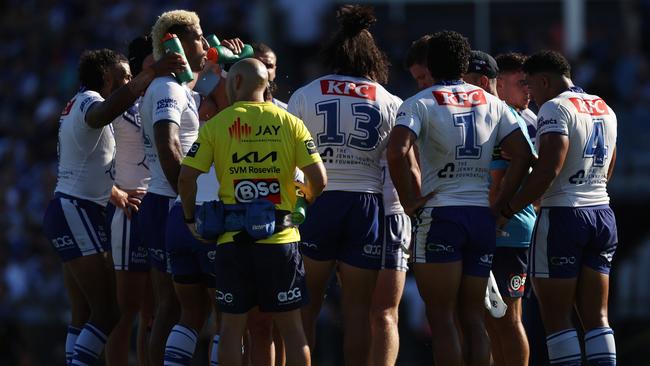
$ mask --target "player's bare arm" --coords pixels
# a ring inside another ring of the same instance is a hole
[[[179,126],[174,122],[167,120],[162,120],[154,125],[154,136],[160,162],[164,174],[174,191],[178,193],[178,179],[182,160],[184,156],[179,138]]]
[[[500,183],[500,188],[496,199],[493,206],[497,213],[504,203],[510,200],[519,188],[523,179],[526,175],[531,164],[533,156],[529,146],[521,130],[514,132],[504,139],[501,144],[502,150],[505,151],[510,158],[510,163]]]
[[[327,177],[325,168],[322,162],[311,164],[301,168],[305,176],[305,183],[295,182],[305,195],[306,202],[312,203],[322,192],[327,184]]]
[[[125,85],[121,87],[113,93],[104,102],[98,102],[92,105],[86,114],[85,120],[88,125],[93,128],[100,128],[110,123],[133,104],[138,97],[142,94],[154,78],[166,75],[179,70],[183,67],[184,62],[180,54],[174,53],[169,53],[160,60],[144,70]],[[131,78],[130,72],[125,77]]]
[[[608,170],[607,177],[607,181],[610,182],[611,182],[616,161],[616,146],[614,146],[614,149],[612,155],[610,164]]]

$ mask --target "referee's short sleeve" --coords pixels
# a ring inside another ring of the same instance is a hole
[[[294,129],[295,133],[295,150],[296,164],[299,169],[309,165],[322,161],[318,149],[309,132],[302,120],[296,118],[294,119],[295,127]]]
[[[208,172],[214,161],[214,143],[209,125],[206,124],[200,128],[197,140],[193,143],[182,162],[182,164],[196,169],[203,172]]]

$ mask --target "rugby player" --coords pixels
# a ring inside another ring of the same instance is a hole
[[[580,365],[582,357],[578,335],[572,320],[572,309],[576,308],[584,330],[585,356],[590,365],[616,365],[615,338],[608,321],[608,304],[609,272],[618,241],[615,216],[609,205],[607,183],[612,176],[616,155],[617,120],[613,110],[598,96],[587,94],[570,80],[570,66],[562,55],[553,51],[540,51],[527,59],[523,67],[531,96],[540,107],[537,123],[537,138],[539,158],[524,186],[503,208],[499,222],[501,226],[516,212],[541,197],[541,206],[531,244],[530,262],[533,287],[538,297],[543,321],[546,331],[550,365]]]
[[[418,91],[429,87],[433,85],[433,80],[427,66],[427,43],[431,36],[432,35],[425,35],[412,42],[406,56],[405,65],[412,77],[417,83]]]
[[[378,272],[381,268],[383,212],[381,199],[382,187],[380,161],[401,100],[388,92],[382,86],[388,79],[388,59],[378,48],[368,28],[377,20],[370,7],[347,5],[338,8],[337,17],[340,27],[322,52],[325,64],[332,73],[317,79],[296,91],[289,100],[289,112],[301,118],[316,140],[316,145],[327,169],[329,183],[325,192],[309,208],[307,218],[300,228],[302,238],[300,251],[304,254],[308,288],[312,299],[302,312],[304,326],[311,348],[315,347],[315,327],[328,281],[337,263],[341,282],[345,363],[352,365],[367,365],[370,349],[370,310]]]
[[[503,317],[486,316],[486,323],[491,342],[492,355],[496,364],[505,366],[512,365],[527,366],[529,353],[527,337],[521,321],[522,305],[521,299],[524,294],[524,289],[527,272],[527,256],[536,215],[534,207],[529,205],[515,215],[507,227],[497,233],[496,248],[493,259],[492,269],[498,290],[507,307]],[[526,85],[512,82],[513,76],[505,70],[501,70],[496,60],[490,55],[481,51],[472,51],[468,72],[462,77],[466,82],[479,86],[495,96],[503,98],[498,92],[501,77],[501,91],[508,92],[508,97],[520,106],[522,110],[527,108],[528,96]],[[499,192],[501,183],[507,169],[509,158],[498,145],[494,151],[490,167],[490,202],[494,203]],[[529,129],[528,125],[519,114],[519,110],[512,108],[511,112],[515,115],[525,137],[530,141],[528,134]],[[517,94],[512,88],[514,83],[521,93]],[[523,65],[524,58],[520,56],[519,68]],[[523,71],[519,70],[519,75],[523,80]],[[530,142],[531,151],[535,152],[532,143]],[[504,78],[508,81],[504,90]]]
[[[80,58],[79,71],[80,91],[68,102],[60,118],[58,176],[54,198],[49,204],[44,216],[44,232],[62,259],[65,283],[72,307],[72,317],[66,340],[66,362],[71,365],[89,365],[94,363],[102,352],[107,336],[118,322],[119,318],[112,259],[104,254],[111,249],[105,219],[106,207],[109,200],[119,209],[127,211],[137,211],[139,199],[130,196],[113,185],[113,158],[115,146],[111,122],[130,107],[155,77],[180,70],[184,63],[179,54],[171,54],[147,68],[132,80],[127,58],[109,49],[85,51]]]
[[[222,312],[221,337],[219,345],[219,363],[225,365],[242,365],[241,343],[246,327],[248,312],[256,306],[262,312],[271,313],[286,344],[287,363],[291,365],[310,365],[310,353],[301,322],[299,309],[307,299],[303,262],[298,249],[299,233],[295,226],[286,224],[287,215],[292,211],[296,200],[295,185],[300,186],[308,201],[314,201],[326,184],[325,170],[308,131],[300,120],[263,99],[268,80],[268,73],[264,65],[256,59],[245,59],[235,64],[230,70],[227,82],[228,97],[234,104],[220,113],[202,127],[190,153],[185,157],[179,180],[179,187],[186,223],[196,236],[194,199],[197,177],[214,165],[218,179],[221,183],[219,197],[226,204],[238,204],[250,210],[257,201],[273,202],[275,211],[270,220],[274,221],[275,228],[269,237],[257,240],[247,231],[229,231],[219,236],[217,250],[217,302]],[[293,182],[296,166],[305,173],[306,184]]]
[[[265,95],[265,99],[273,102],[277,106],[286,110],[287,108],[287,104],[273,97],[273,93],[277,90],[277,84],[275,83],[277,68],[277,57],[274,51],[267,45],[263,43],[256,43],[252,45],[254,52],[254,57],[261,61],[266,66],[269,73],[269,86]]]
[[[391,175],[405,212],[416,217],[415,229],[414,268],[418,288],[425,303],[433,340],[433,355],[436,365],[489,365],[490,359],[489,343],[484,324],[484,298],[495,245],[495,220],[488,201],[488,182],[489,166],[494,146],[499,144],[513,156],[511,166],[506,175],[498,203],[512,196],[527,171],[532,155],[514,116],[504,103],[480,88],[465,83],[460,79],[467,71],[470,55],[469,42],[461,35],[451,30],[434,33],[428,42],[428,67],[435,84],[405,101],[398,112],[396,125],[391,134],[387,155]],[[414,189],[413,178],[405,158],[416,141],[421,152],[420,165],[422,172],[422,195]],[[453,317],[457,308],[461,329],[456,328]],[[468,348],[462,350],[463,340]]]

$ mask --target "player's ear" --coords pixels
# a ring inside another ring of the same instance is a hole
[[[480,78],[480,82],[481,88],[483,88],[485,90],[489,90],[489,79],[487,76],[483,75],[481,75]]]

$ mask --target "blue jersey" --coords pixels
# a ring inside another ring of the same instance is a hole
[[[497,236],[497,247],[529,247],[531,242],[532,234],[535,222],[537,216],[535,211],[533,205],[529,205],[522,210],[514,215],[513,217],[503,229],[503,232]],[[521,129],[533,153],[536,154],[532,139],[535,137],[529,135],[529,131],[535,131],[535,129],[529,128],[528,124],[516,110],[510,107],[511,112],[514,114]],[[502,155],[499,147],[497,147],[494,152],[492,161],[490,165],[490,170],[502,170],[507,168],[509,164],[508,160]]]

